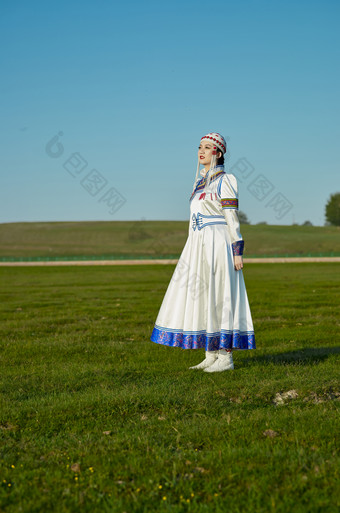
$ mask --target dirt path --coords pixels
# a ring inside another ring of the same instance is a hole
[[[162,265],[177,264],[178,260],[176,259],[153,259],[149,260],[110,260],[68,261],[40,261],[18,262],[0,262],[0,266],[81,266],[104,266],[111,265],[115,266],[120,265],[155,265],[160,264]],[[329,262],[340,262],[340,257],[280,257],[274,258],[244,258],[244,264],[253,263],[284,263]]]

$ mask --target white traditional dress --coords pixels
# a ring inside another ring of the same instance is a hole
[[[224,172],[224,166],[216,166],[212,171],[210,183],[206,188],[208,175],[196,182],[190,201],[190,221],[188,238],[166,292],[151,337],[152,341],[160,344],[188,349],[205,348],[206,352],[222,349],[255,349],[255,338],[252,319],[242,269],[237,271],[234,267],[233,254],[243,254],[244,242],[242,238],[238,216],[238,189],[236,176]]]

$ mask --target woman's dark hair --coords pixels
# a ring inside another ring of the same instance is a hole
[[[222,152],[218,147],[217,149],[217,154],[218,152],[222,153],[222,156],[216,159],[216,164],[219,165],[224,165],[224,156]]]

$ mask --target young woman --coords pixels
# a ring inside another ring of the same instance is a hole
[[[224,155],[226,151],[226,142],[222,135],[215,133],[210,133],[201,138],[198,152],[198,162],[195,182],[190,201],[190,216],[189,235],[163,300],[151,337],[152,341],[160,344],[188,349],[205,348],[205,360],[190,369],[202,369],[206,372],[218,372],[234,368],[232,350],[241,349],[255,349],[255,339],[252,319],[242,270],[244,242],[242,238],[238,216],[238,188],[235,176],[224,172]],[[198,177],[200,165],[205,166],[201,173],[202,178]]]

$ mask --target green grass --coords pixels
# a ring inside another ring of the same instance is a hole
[[[30,223],[0,223],[0,260],[17,259],[29,260],[27,259],[104,258],[136,258],[179,257],[188,235],[189,221],[119,221],[106,222],[52,222]],[[325,227],[307,226],[249,225],[241,225],[241,232],[245,242],[245,257],[282,256],[340,256],[340,227],[330,226]]]
[[[0,511],[13,512],[227,512],[308,512],[332,513],[338,510],[339,462],[337,447],[339,393],[338,382],[340,279],[340,264],[256,264],[243,268],[256,332],[257,350],[234,352],[235,370],[211,375],[187,368],[203,359],[203,351],[192,351],[160,346],[148,340],[174,266],[26,268],[0,268],[1,289],[0,468]],[[298,395],[281,406],[274,403],[275,395],[294,389]]]

